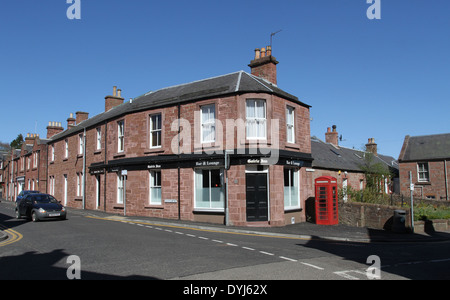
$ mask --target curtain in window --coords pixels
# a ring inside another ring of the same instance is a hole
[[[212,105],[208,105],[204,106],[201,107],[202,129],[202,142],[214,142],[215,140],[215,106],[213,103]]]

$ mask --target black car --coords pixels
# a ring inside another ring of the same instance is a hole
[[[41,193],[39,191],[35,191],[25,190],[26,191],[21,191],[17,197],[16,200],[16,205],[24,198],[29,194],[37,194]]]
[[[52,196],[47,194],[29,194],[17,203],[16,210],[16,218],[19,219],[23,217],[31,218],[32,221],[35,222],[46,219],[58,219],[65,220],[67,216],[66,210],[64,206]]]

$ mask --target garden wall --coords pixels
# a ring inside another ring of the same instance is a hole
[[[339,202],[339,223],[351,226],[362,227],[366,227],[376,229],[380,229],[391,230],[394,212],[396,210],[406,210],[406,221],[405,223],[406,227],[410,227],[410,211],[399,207],[382,205],[367,203],[363,203]]]

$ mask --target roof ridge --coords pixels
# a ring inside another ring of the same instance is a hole
[[[206,81],[215,79],[232,75],[243,72],[245,71],[236,71],[226,74],[220,75],[194,81],[180,84],[175,85],[166,87],[153,91],[151,91],[135,98],[132,100],[136,100],[140,98],[151,94],[154,93],[170,89],[188,85],[192,84]]]
[[[273,90],[260,81],[258,80],[257,81],[257,77],[259,79],[261,79],[261,78],[251,74],[247,73],[246,74],[248,75],[254,80],[267,89],[271,92],[273,93],[275,91]]]

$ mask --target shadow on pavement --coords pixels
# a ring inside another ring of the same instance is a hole
[[[68,280],[67,271],[71,264],[67,264],[67,267],[57,266],[57,264],[61,265],[61,261],[63,261],[63,266],[70,255],[59,249],[48,253],[44,253],[28,252],[18,256],[12,256],[0,257],[0,280]],[[158,280],[158,278],[141,276],[121,276],[85,271],[83,271],[83,266],[81,261],[81,280]]]

